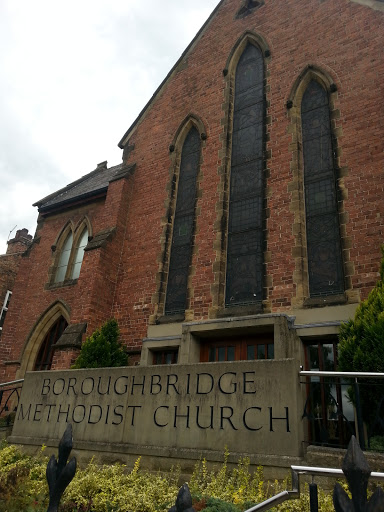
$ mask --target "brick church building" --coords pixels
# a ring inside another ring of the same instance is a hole
[[[378,280],[384,224],[384,0],[222,0],[120,141],[122,164],[108,168],[106,161],[75,182],[35,203],[39,213],[36,233],[20,263],[0,342],[0,382],[22,378],[27,371],[70,368],[86,336],[112,316],[117,319],[132,364],[148,365],[244,360],[296,358],[298,366],[330,370],[336,366],[338,328],[350,317]]]

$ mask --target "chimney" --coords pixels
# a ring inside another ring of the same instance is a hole
[[[32,243],[32,235],[28,234],[28,229],[24,228],[17,231],[15,237],[7,242],[8,245],[6,254],[10,254],[21,253],[25,251]]]

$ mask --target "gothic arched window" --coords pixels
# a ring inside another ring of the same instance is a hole
[[[165,315],[184,313],[186,307],[187,297],[187,285],[192,252],[197,182],[200,162],[200,136],[198,130],[193,126],[188,133],[182,148],[175,214],[169,268],[168,279],[165,303]]]
[[[73,235],[71,230],[66,237],[63,245],[60,252],[59,257],[58,265],[56,270],[54,282],[57,283],[63,282],[66,278],[68,267],[70,257],[73,243]]]
[[[68,324],[64,317],[60,317],[53,325],[45,336],[40,348],[34,367],[34,371],[50,370],[52,362],[54,349],[53,348],[54,344],[58,341]]]
[[[226,307],[261,303],[263,295],[264,214],[264,181],[263,177],[264,161],[264,126],[265,112],[264,89],[264,64],[262,52],[258,47],[248,43],[238,62],[236,73],[234,107],[230,186],[226,284],[226,294],[225,303]]]
[[[84,255],[84,249],[88,242],[88,229],[84,228],[80,236],[78,236],[76,241],[74,245],[74,257],[71,272],[70,279],[76,279],[79,277],[82,263]]]
[[[85,246],[87,245],[89,232],[87,226],[82,223],[73,234],[71,228],[64,231],[63,235],[59,238],[64,239],[62,246],[59,241],[58,253],[56,257],[57,264],[54,276],[54,283],[57,284],[61,283],[67,280],[77,279],[79,277],[83,259]]]
[[[304,168],[304,184],[305,198],[309,292],[311,297],[344,293],[344,281],[340,237],[337,193],[335,172],[333,160],[331,128],[328,93],[316,80],[311,80],[303,96],[301,107],[302,137]]]

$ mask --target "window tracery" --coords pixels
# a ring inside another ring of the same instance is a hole
[[[64,241],[60,248],[56,257],[57,265],[54,274],[54,284],[59,284],[69,280],[73,280],[79,277],[84,255],[84,251],[88,241],[88,237],[89,233],[87,225],[82,224],[73,232],[71,227],[65,230],[61,237]]]
[[[309,291],[311,297],[344,293],[344,281],[340,237],[336,180],[333,158],[330,115],[327,91],[315,80],[311,80],[304,93],[301,106],[302,140],[303,149],[305,206]]]
[[[263,284],[264,220],[263,216],[264,188],[263,170],[265,101],[264,100],[264,64],[262,51],[252,44],[248,43],[239,60],[236,71],[230,183],[226,283],[225,307],[261,303],[263,296]]]
[[[197,178],[199,170],[201,145],[199,133],[195,126],[192,126],[185,139],[182,150],[174,221],[166,295],[165,302],[165,315],[177,314],[184,313],[186,307],[187,297],[187,284],[192,252],[195,215],[195,208],[197,184]]]

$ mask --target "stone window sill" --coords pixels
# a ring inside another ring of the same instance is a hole
[[[77,284],[78,280],[79,279],[69,279],[59,283],[47,284],[45,288],[45,289],[50,290],[52,290],[65,287],[73,286]]]
[[[185,319],[185,315],[183,314],[174,314],[172,315],[164,315],[160,317],[156,320],[156,324],[165,324],[172,323],[183,322]]]
[[[263,311],[263,306],[261,302],[250,305],[228,307],[219,309],[217,313],[217,317],[220,318],[230,317],[237,316],[235,317],[242,316],[248,316],[257,314],[261,314]]]
[[[314,307],[324,307],[330,305],[341,305],[347,303],[347,299],[344,293],[340,294],[326,296],[309,298],[305,300],[303,305],[307,308]]]

